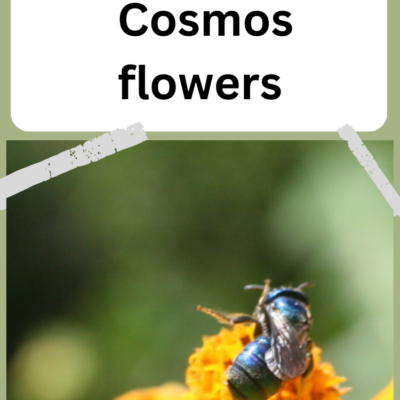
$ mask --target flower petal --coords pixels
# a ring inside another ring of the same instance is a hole
[[[371,400],[393,400],[394,398],[394,383],[393,379],[392,379],[388,386],[387,386],[379,393]]]
[[[116,400],[176,400],[180,398],[183,394],[187,392],[187,388],[183,385],[176,383],[168,383],[158,387],[144,389],[140,389],[131,391],[115,399]]]

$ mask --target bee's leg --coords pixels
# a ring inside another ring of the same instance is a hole
[[[310,339],[308,339],[307,343],[307,347],[308,365],[306,371],[302,374],[303,378],[304,378],[312,372],[314,365],[313,356],[311,352],[311,351],[313,344],[312,340]]]
[[[255,328],[254,333],[254,337],[257,337],[261,335],[266,332],[266,330],[263,326],[263,324],[259,321],[258,321]]]
[[[258,305],[260,308],[264,304],[267,298],[269,292],[270,286],[270,280],[266,280],[265,283],[263,290],[263,291],[259,300]]]
[[[237,314],[231,319],[230,323],[231,325],[241,323],[255,323],[254,337],[258,337],[259,336],[263,333],[263,329],[262,325],[258,319],[253,316],[245,314]]]
[[[270,334],[265,309],[265,304],[270,288],[270,280],[266,280],[264,286],[256,285],[249,285],[244,288],[247,289],[255,289],[255,288],[263,290],[253,314],[253,318],[258,321],[255,331],[255,335],[256,337],[262,334],[268,335]]]
[[[308,376],[312,371],[314,366],[313,357],[311,353],[309,355],[309,363],[307,368],[305,372],[303,373],[302,377],[304,378]]]
[[[305,378],[312,372],[314,365],[313,356],[311,352],[307,352],[308,360],[307,359],[308,364],[306,369],[304,373],[302,375],[301,387],[300,391],[302,391],[303,386],[305,383],[304,377]],[[311,343],[311,347],[309,346],[310,340],[311,339],[309,339],[307,348],[308,347],[311,351],[312,344],[313,343]]]
[[[227,324],[231,326],[235,324],[244,323],[257,323],[256,332],[257,333],[260,322],[253,316],[245,314],[235,313],[237,314],[223,314],[214,310],[200,306],[198,306],[197,309],[217,319],[219,322]]]

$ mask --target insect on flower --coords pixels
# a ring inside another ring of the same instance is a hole
[[[270,281],[266,280],[265,285],[249,285],[244,289],[261,289],[262,293],[253,315],[237,313],[233,314],[224,314],[204,307],[198,306],[199,310],[214,317],[221,322],[231,325],[243,323],[255,323],[255,339],[244,348],[226,372],[227,378],[227,384],[233,397],[239,400],[264,400],[276,393],[284,382],[300,376],[304,377],[312,370],[313,360],[311,352],[312,342],[308,337],[312,319],[307,298],[302,289],[312,286],[311,282],[304,283],[296,288],[283,287],[270,290]]]

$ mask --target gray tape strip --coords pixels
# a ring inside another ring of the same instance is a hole
[[[345,125],[337,130],[343,140],[347,141],[350,149],[376,185],[394,211],[394,216],[400,216],[400,197],[392,185],[381,170],[371,154],[368,150],[355,130],[349,125]]]
[[[40,183],[55,177],[71,170],[100,160],[119,151],[132,147],[142,142],[147,140],[146,132],[143,129],[143,125],[139,122],[124,129],[118,129],[102,135],[72,149],[63,152],[55,156],[38,163],[17,171],[0,179],[0,210],[6,210],[6,199],[9,197]]]

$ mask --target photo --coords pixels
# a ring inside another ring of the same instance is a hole
[[[269,400],[370,400],[388,384],[393,376],[394,348],[394,211],[343,140],[297,141],[161,141],[151,140],[39,184],[7,198],[7,400]],[[7,175],[83,144],[83,141],[7,140]],[[392,140],[363,141],[389,181],[393,183],[394,145]]]

